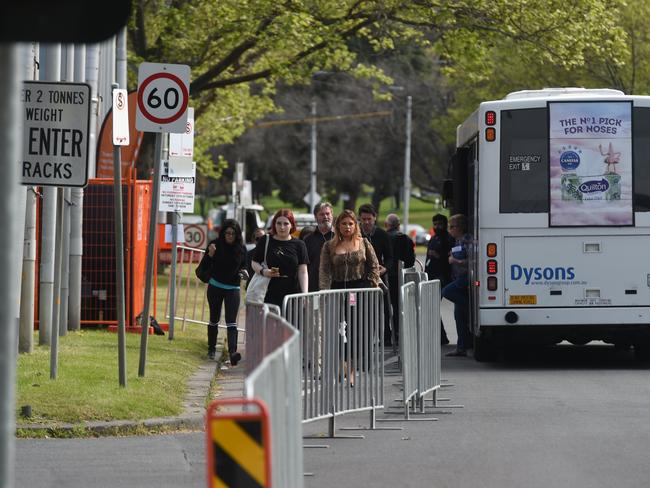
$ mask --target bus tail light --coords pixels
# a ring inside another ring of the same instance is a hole
[[[493,127],[487,127],[485,131],[485,135],[486,141],[491,142],[495,141],[496,137],[496,129]]]
[[[491,259],[487,261],[487,273],[491,275],[493,275],[497,274],[497,261],[493,259]]]
[[[487,279],[487,289],[490,291],[496,291],[497,289],[497,278],[494,276],[489,276]]]
[[[497,256],[497,247],[496,243],[488,243],[487,246],[487,255],[488,257],[493,258]]]
[[[485,114],[485,121],[486,125],[491,126],[495,125],[496,123],[496,112],[494,111],[486,111]]]

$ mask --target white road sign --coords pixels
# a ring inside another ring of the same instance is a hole
[[[166,212],[176,212],[193,213],[194,209],[195,185],[195,163],[192,176],[182,177],[177,177],[169,176],[168,167],[168,162],[164,161],[160,184],[160,197],[158,210]]]
[[[130,142],[128,110],[128,93],[126,89],[117,89],[113,91],[113,145],[128,146]]]
[[[208,243],[207,240],[207,225],[203,224],[185,224],[184,228],[184,232],[185,246],[200,249],[205,249]]]
[[[194,110],[192,107],[188,107],[187,112],[188,114],[186,128],[185,132],[181,134],[176,134],[174,133],[170,134],[169,149],[169,156],[179,156],[193,158],[194,130]]]
[[[136,128],[141,131],[153,132],[185,133],[187,126],[187,110],[189,99],[190,68],[186,65],[178,65],[154,63],[143,63],[139,65],[138,78],[138,90],[136,120]]]
[[[86,187],[88,176],[89,130],[90,116],[90,86],[86,84],[24,81],[21,96],[23,106],[23,151],[21,163],[22,184],[27,185],[71,187]]]

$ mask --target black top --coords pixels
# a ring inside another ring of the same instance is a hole
[[[444,231],[431,237],[427,246],[427,253],[425,265],[425,270],[429,279],[440,279],[443,285],[451,281],[451,266],[448,261],[451,248],[455,245],[455,240],[448,232]]]
[[[240,286],[240,280],[239,271],[246,268],[246,249],[243,245],[237,253],[237,246],[226,244],[216,239],[209,243],[208,248],[210,244],[216,245],[216,250],[212,260],[212,278],[221,283],[236,286]]]
[[[385,230],[375,226],[373,230],[370,234],[362,234],[372,243],[376,255],[380,265],[389,268],[392,266],[393,257],[392,248],[389,235]]]
[[[284,296],[289,294],[300,293],[300,289],[298,279],[298,266],[302,264],[309,264],[309,260],[305,243],[301,240],[293,238],[287,241],[278,240],[268,235],[269,243],[266,258],[266,264],[268,268],[278,267],[282,276],[278,278],[272,278],[269,283],[267,292],[264,302],[275,304],[281,307]],[[260,263],[264,262],[264,255],[266,240],[268,238],[261,238],[257,241],[257,245],[253,253],[253,261]]]
[[[308,268],[309,284],[309,292],[319,291],[319,277],[320,257],[322,248],[325,243],[333,238],[334,234],[331,230],[324,234],[320,232],[317,228],[315,231],[304,239],[307,250],[309,262]]]
[[[387,268],[389,276],[397,276],[397,267],[398,261],[404,261],[404,268],[409,268],[415,265],[415,254],[412,240],[406,235],[396,229],[393,229],[387,232],[391,240],[393,254],[393,258],[391,266]]]

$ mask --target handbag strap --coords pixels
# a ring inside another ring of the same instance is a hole
[[[264,258],[263,263],[266,264],[267,256],[267,252],[269,243],[271,236],[269,235],[267,235],[266,244],[265,242]]]

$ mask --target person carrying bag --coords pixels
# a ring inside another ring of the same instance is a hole
[[[264,276],[260,273],[253,274],[248,286],[246,296],[246,303],[263,303],[268,287],[270,281],[269,277]],[[262,263],[262,270],[266,269],[266,258],[270,236],[266,235],[266,239],[264,253],[264,260]]]

